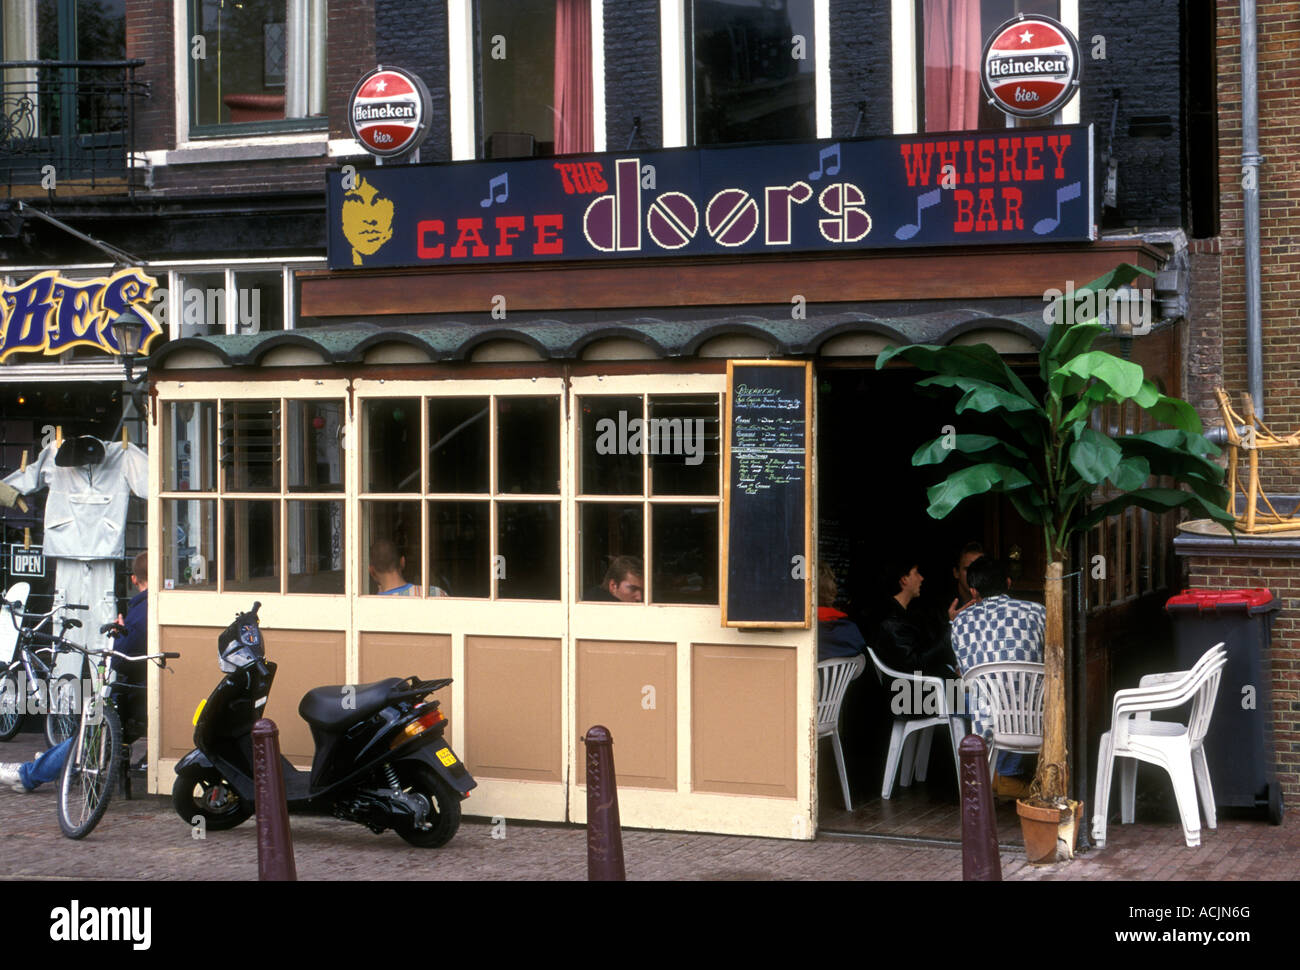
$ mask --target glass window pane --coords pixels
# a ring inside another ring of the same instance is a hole
[[[488,598],[491,594],[490,539],[490,507],[488,501],[434,501],[429,503],[429,595]]]
[[[420,488],[420,401],[416,398],[372,399],[365,401],[363,410],[365,450],[363,468],[363,490],[370,492],[418,492]]]
[[[216,0],[203,0],[190,6],[191,35],[202,34],[205,47],[204,58],[190,57],[191,101],[191,122],[196,125],[240,124],[324,115],[326,69],[323,46],[326,39],[327,5],[324,0],[243,0],[233,3]],[[301,41],[295,44],[291,32],[302,31]]]
[[[265,331],[284,331],[283,294],[283,274],[278,268],[266,271],[239,271],[235,273],[236,292],[234,298],[235,324],[237,333],[254,334]]]
[[[217,552],[216,539],[216,503],[212,500],[169,500],[162,501],[163,527],[162,581],[164,589],[215,589]]]
[[[652,492],[657,495],[717,495],[719,480],[719,405],[717,395],[688,396],[684,395],[662,396],[656,395],[649,398],[648,449]]]
[[[498,416],[498,492],[505,494],[559,494],[560,435],[559,418],[559,397],[504,397],[497,400]]]
[[[224,572],[224,591],[279,592],[279,513],[280,501],[234,500],[223,503],[224,535],[222,555]]]
[[[177,274],[178,293],[169,292],[165,303],[156,308],[155,316],[161,323],[175,319],[180,323],[179,333],[182,338],[226,333],[226,301],[225,272],[213,272]]]
[[[986,102],[980,81],[981,59],[984,42],[1001,24],[1020,13],[1046,15],[1059,20],[1059,0],[971,0],[951,3],[917,0],[923,22],[922,56],[924,60],[923,130],[931,132],[1005,128],[1006,115]],[[1018,127],[1033,127],[1051,123],[1051,116],[1041,119],[1018,119]]]
[[[497,596],[502,599],[559,599],[561,586],[560,532],[559,502],[500,502],[497,507],[498,523],[497,553],[503,560],[504,577],[498,577]]]
[[[556,122],[556,0],[478,0],[478,59],[481,82],[482,157],[491,158],[556,154]],[[567,146],[561,151],[592,151],[591,144],[579,147]],[[579,62],[578,56],[570,56],[565,62]],[[590,63],[588,38],[586,62]]]
[[[636,570],[636,587],[644,589],[644,568],[642,563],[644,539],[643,525],[644,511],[641,503],[583,503],[580,507],[581,588],[583,601],[604,601],[633,594],[626,581],[632,569]],[[612,578],[618,587],[612,594],[607,583]]]
[[[216,491],[216,403],[211,401],[198,402],[177,402],[164,405],[164,491]]]
[[[705,505],[653,505],[651,511],[652,547],[653,551],[650,596],[654,603],[718,604],[717,568],[718,564],[718,505]]]
[[[489,452],[490,400],[486,397],[467,398],[437,398],[429,400],[430,482],[429,491],[439,493],[487,493],[489,478]]]
[[[787,0],[781,3],[735,2],[709,2],[698,0],[693,4],[694,120],[696,145],[763,140],[815,138],[814,0]]]
[[[343,594],[345,590],[344,571],[344,526],[342,501],[291,501],[287,501],[288,530],[288,576],[287,589],[289,593]]]
[[[221,460],[224,473],[224,487],[226,491],[279,491],[280,400],[240,400],[222,402],[221,423]]]
[[[581,494],[642,494],[642,399],[639,395],[586,397],[579,398],[581,487]]]
[[[422,581],[420,573],[421,539],[420,502],[416,501],[395,502],[362,502],[362,568],[360,588],[363,594],[419,596]]]
[[[344,461],[341,439],[344,421],[344,401],[287,401],[288,422],[288,450],[287,454],[289,491],[322,492],[344,491]]]

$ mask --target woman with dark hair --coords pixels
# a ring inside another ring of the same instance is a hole
[[[899,559],[890,572],[893,594],[886,600],[879,624],[875,646],[880,659],[889,667],[904,673],[920,670],[923,674],[947,678],[956,676],[956,663],[946,634],[935,634],[918,602],[924,577],[920,573],[917,559]]]

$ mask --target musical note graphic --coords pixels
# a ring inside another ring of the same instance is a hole
[[[841,164],[840,153],[841,145],[838,143],[821,150],[819,158],[819,169],[815,172],[809,172],[809,179],[815,181],[820,179],[823,174],[834,175],[840,171]],[[833,156],[834,162],[831,166],[826,166],[826,161]]]
[[[1060,222],[1061,205],[1064,202],[1079,198],[1081,194],[1081,182],[1076,181],[1057,190],[1057,209],[1055,218],[1044,218],[1035,223],[1033,227],[1033,233],[1040,235],[1045,235],[1056,229]]]
[[[895,230],[895,238],[901,240],[909,240],[920,231],[922,222],[922,211],[940,204],[941,198],[941,189],[937,188],[931,191],[922,194],[917,197],[917,220],[915,224],[906,224]]]
[[[488,197],[480,202],[481,207],[488,208],[495,202],[504,202],[508,200],[508,173],[503,173],[490,179]],[[493,192],[498,189],[499,190],[494,199]]]

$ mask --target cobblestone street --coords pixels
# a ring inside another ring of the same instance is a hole
[[[257,880],[256,821],[197,840],[173,811],[168,797],[145,795],[128,802],[116,795],[95,832],[79,843],[62,837],[55,813],[56,785],[25,794],[0,789],[0,821],[6,836],[5,876],[10,879],[129,880]],[[487,820],[468,818],[450,844],[439,850],[412,849],[391,832],[376,836],[359,825],[326,818],[294,816],[291,821],[297,870],[300,880],[385,879],[399,872],[409,877],[448,880],[586,880],[586,829],[578,827],[507,822],[503,833]],[[825,836],[811,842],[631,830],[623,832],[627,872],[629,880],[961,880],[963,859],[958,845]],[[1019,849],[1002,850],[1005,880],[1292,880],[1300,876],[1300,820],[1293,812],[1281,828],[1256,820],[1222,820],[1217,831],[1205,831],[1200,849],[1187,849],[1176,825],[1110,825],[1108,846],[1064,866],[1028,867]],[[39,747],[36,735],[24,735],[0,749],[3,758],[30,757]]]

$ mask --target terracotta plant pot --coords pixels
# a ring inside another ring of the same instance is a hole
[[[1061,860],[1073,858],[1079,824],[1082,817],[1083,803],[1067,799],[1067,808],[1034,805],[1024,800],[1018,800],[1017,805],[1028,861],[1033,865],[1048,865]]]

